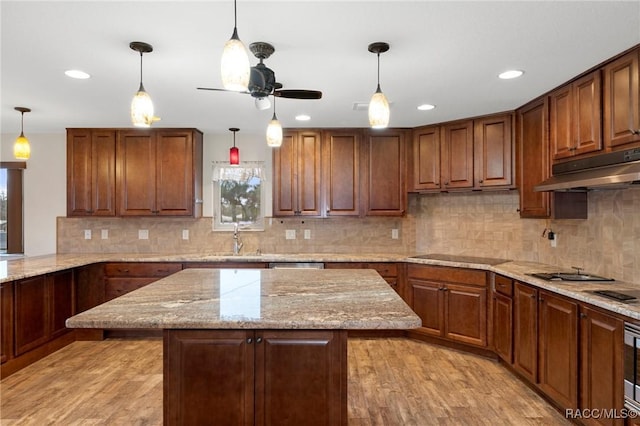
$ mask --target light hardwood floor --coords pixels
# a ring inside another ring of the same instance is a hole
[[[569,424],[558,412],[496,362],[474,355],[403,338],[379,339],[349,339],[348,409],[350,426],[379,425],[563,425]],[[99,342],[76,342],[3,380],[0,384],[0,425],[162,425],[162,340],[107,340]]]

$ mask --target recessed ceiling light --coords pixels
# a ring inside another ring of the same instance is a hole
[[[422,104],[417,107],[418,110],[424,111],[431,110],[435,108],[435,105],[429,104]]]
[[[69,70],[65,71],[65,73],[68,77],[76,79],[86,79],[91,78],[89,74],[83,71],[79,70]]]
[[[295,119],[299,121],[308,121],[312,118],[308,115],[304,114],[300,114],[296,116]]]
[[[499,74],[498,77],[501,79],[510,79],[517,78],[523,75],[524,73],[523,71],[519,70],[508,70]]]

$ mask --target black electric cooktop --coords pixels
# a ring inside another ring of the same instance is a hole
[[[534,277],[544,279],[550,281],[615,281],[614,279],[610,278],[603,277],[596,275],[584,273],[568,272],[548,272],[542,273],[534,273],[526,274]]]

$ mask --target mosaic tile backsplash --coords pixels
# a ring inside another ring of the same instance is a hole
[[[640,284],[640,188],[623,190],[595,191],[588,194],[589,211],[587,220],[564,220],[520,219],[518,212],[518,191],[478,193],[410,195],[407,216],[399,217],[305,219],[301,218],[267,219],[265,232],[241,232],[244,243],[243,253],[255,253],[258,249],[263,253],[385,253],[394,254],[437,253],[470,255],[539,262],[567,269],[577,265],[589,272]],[[196,219],[164,218],[71,218],[59,217],[57,223],[57,253],[107,252],[112,253],[231,253],[233,244],[231,233],[212,231],[211,217]],[[551,228],[557,237],[557,247],[553,248],[543,232]],[[285,230],[296,230],[296,239],[285,239]],[[138,239],[138,230],[148,230],[148,239]],[[92,239],[84,240],[84,230],[92,230]],[[183,230],[189,230],[189,240],[182,240]],[[398,239],[391,238],[393,229],[398,229]],[[108,231],[108,239],[101,239],[102,230]],[[304,239],[304,230],[309,232],[311,239]]]

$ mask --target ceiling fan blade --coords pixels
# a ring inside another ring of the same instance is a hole
[[[229,92],[245,94],[249,94],[251,92],[245,91],[241,91],[241,92],[224,89],[216,88],[198,87],[197,88],[198,90],[202,90],[217,91]]]
[[[281,89],[279,90],[275,90],[273,94],[278,97],[294,99],[322,99],[322,92],[315,90],[291,89]]]

